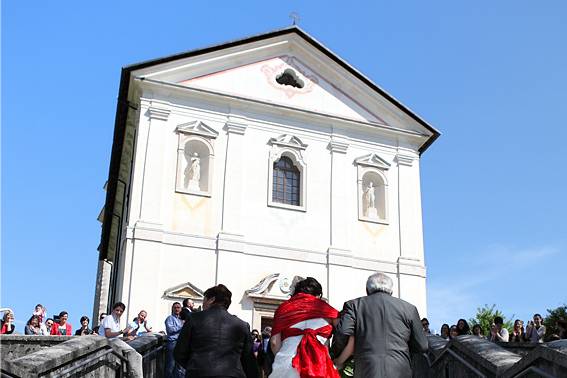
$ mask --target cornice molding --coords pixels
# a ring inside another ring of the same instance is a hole
[[[177,132],[180,133],[192,135],[199,135],[207,138],[214,139],[218,137],[218,132],[203,122],[199,120],[195,120],[187,123],[179,124],[176,129]]]
[[[171,112],[169,109],[154,106],[150,106],[147,111],[147,114],[150,119],[151,120],[155,119],[158,120],[167,121]]]
[[[429,135],[411,130],[404,129],[380,123],[348,118],[332,114],[323,113],[291,106],[273,103],[257,99],[252,99],[225,93],[200,88],[184,86],[179,84],[164,82],[158,80],[146,79],[143,82],[138,80],[140,85],[174,91],[184,96],[191,97],[198,96],[199,100],[208,100],[225,105],[229,100],[234,104],[238,104],[248,110],[253,107],[257,106],[263,109],[271,109],[279,114],[283,111],[289,112],[289,116],[297,117],[304,116],[313,117],[316,121],[327,123],[330,118],[339,125],[363,127],[365,128],[370,127],[378,131],[396,135],[403,135],[404,137],[419,140],[427,139]]]
[[[232,133],[240,135],[244,135],[246,130],[247,126],[242,120],[234,118],[235,117],[228,117],[228,119],[225,125],[226,129],[229,134]]]
[[[279,300],[283,299],[284,300],[288,298],[293,290],[296,283],[304,279],[304,277],[298,276],[288,276],[277,273],[272,273],[264,278],[253,287],[244,292],[255,301],[260,300]]]
[[[371,153],[355,159],[354,163],[357,165],[368,166],[378,168],[383,170],[387,170],[390,168],[390,164],[385,160],[379,156],[375,153]]]
[[[397,156],[396,154],[396,161],[398,164],[398,166],[412,166],[415,159],[413,156],[407,155],[398,154]]]
[[[261,294],[267,291],[270,285],[278,279],[280,275],[279,273],[273,273],[261,279],[261,281],[259,282],[253,287],[245,291],[246,294]]]
[[[339,153],[346,154],[347,151],[350,145],[346,139],[342,138],[340,138],[332,137],[331,140],[328,145],[329,150],[334,153]]]
[[[294,149],[301,150],[305,150],[308,145],[304,143],[297,137],[293,135],[289,134],[283,134],[275,138],[271,138],[268,142],[272,145],[283,147],[288,147]]]
[[[189,298],[195,300],[202,301],[204,298],[203,291],[199,288],[190,282],[187,282],[170,288],[164,291],[163,296],[165,298],[171,299],[184,298]]]

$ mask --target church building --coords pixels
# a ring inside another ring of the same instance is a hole
[[[170,314],[172,303],[188,297],[201,306],[205,289],[223,283],[234,293],[229,311],[258,329],[271,323],[275,308],[288,297],[295,281],[311,275],[323,285],[323,297],[340,310],[345,300],[365,295],[366,278],[376,270],[389,274],[395,282],[394,295],[416,305],[422,317],[426,315],[426,289],[420,184],[420,155],[439,137],[439,132],[377,85],[301,29],[296,26],[240,40],[128,66],[122,69],[105,206],[101,214],[102,228],[93,319],[101,312],[109,312],[114,301],[126,303],[125,319],[132,319],[144,308],[156,331],[164,329],[163,320]]]

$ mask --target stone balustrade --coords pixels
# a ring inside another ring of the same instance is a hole
[[[567,340],[556,341],[537,345],[533,351],[528,354],[503,374],[503,378],[522,377],[548,377],[567,378]]]
[[[126,343],[120,340],[113,341],[96,335],[77,337],[43,336],[24,336],[4,335],[0,336],[1,369],[3,377],[64,377],[68,376],[89,377],[124,376],[137,377],[163,377],[165,363],[165,336],[160,334],[147,334]],[[429,350],[427,354],[413,355],[414,378],[445,377],[550,377],[567,378],[567,339],[543,344],[526,344],[521,346],[497,344],[469,335],[456,337],[450,341],[432,335],[428,336]]]
[[[4,335],[0,336],[1,369],[3,377],[64,377],[68,376],[89,377],[125,376],[134,377],[163,377],[165,362],[165,336],[160,334],[147,334],[126,343],[121,340],[109,340],[98,335],[80,336],[32,336]]]
[[[520,377],[552,377],[567,378],[567,339],[551,343],[514,345],[503,343],[495,343],[473,336],[465,335],[456,337],[450,341],[445,340],[437,336],[428,336],[429,346],[428,359],[430,363],[427,373],[419,369],[414,369],[414,377],[503,377],[507,378]]]

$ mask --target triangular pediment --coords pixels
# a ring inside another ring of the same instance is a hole
[[[276,138],[271,138],[269,142],[273,145],[289,147],[291,148],[303,150],[307,147],[307,144],[304,144],[298,137],[288,134],[283,134]]]
[[[209,138],[215,138],[218,136],[218,132],[203,122],[198,120],[184,123],[177,126],[176,131],[179,133],[200,135]]]
[[[387,124],[380,116],[366,109],[364,105],[337,87],[330,78],[303,61],[299,56],[287,54],[239,66],[178,82],[177,84],[236,95],[276,104],[368,122]]]
[[[376,154],[374,153],[370,153],[372,154],[365,155],[355,159],[355,164],[360,165],[375,167],[381,169],[386,170],[390,168],[390,164],[385,160]]]
[[[165,84],[175,88],[186,88],[204,93],[230,97],[295,111],[315,113],[319,115],[335,117],[343,121],[363,122],[365,130],[374,125],[379,129],[389,129],[393,132],[405,131],[422,141],[425,148],[438,136],[438,132],[390,95],[299,28],[293,27],[274,32],[148,62],[129,68],[139,82]]]
[[[164,291],[163,297],[165,298],[179,300],[187,298],[191,299],[195,301],[203,301],[203,291],[196,286],[190,282],[186,282],[179,285],[170,288]]]

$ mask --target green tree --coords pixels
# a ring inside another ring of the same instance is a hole
[[[567,304],[562,305],[564,306],[560,306],[554,309],[547,309],[548,314],[544,319],[543,323],[546,328],[546,332],[545,337],[546,340],[553,334],[557,335],[559,333],[559,329],[557,327],[557,320],[562,319],[567,320]]]
[[[490,328],[493,323],[494,318],[498,316],[502,317],[504,321],[503,327],[508,329],[511,333],[513,326],[513,320],[514,314],[508,320],[499,309],[495,309],[496,305],[494,304],[490,306],[486,304],[482,307],[477,308],[477,312],[474,318],[469,319],[469,324],[472,330],[472,326],[478,323],[481,327],[485,336],[488,336],[490,333]]]

